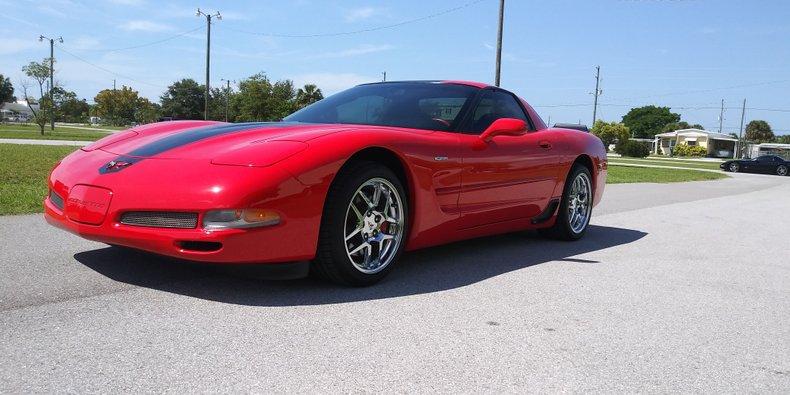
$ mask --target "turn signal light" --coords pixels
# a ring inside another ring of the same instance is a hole
[[[281,220],[280,215],[276,212],[271,210],[254,208],[248,209],[214,210],[206,212],[203,218],[203,228],[209,229],[246,228],[255,227],[271,226],[279,224]]]

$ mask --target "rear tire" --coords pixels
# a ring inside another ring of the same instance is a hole
[[[592,210],[593,199],[592,178],[588,168],[579,164],[574,164],[566,181],[561,202],[555,223],[552,227],[539,229],[539,233],[543,236],[559,240],[574,241],[583,237],[588,228]]]
[[[786,176],[788,173],[788,167],[785,165],[779,165],[776,171],[777,175],[782,176]]]
[[[358,161],[348,165],[338,174],[329,191],[325,203],[316,257],[312,263],[311,271],[319,277],[339,284],[355,286],[368,286],[380,281],[389,273],[404,249],[408,227],[408,201],[400,180],[390,169],[376,162]]]

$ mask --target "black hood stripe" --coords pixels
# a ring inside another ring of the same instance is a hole
[[[172,134],[134,149],[127,154],[121,155],[101,167],[98,171],[102,174],[116,172],[121,170],[148,157],[156,156],[170,150],[213,137],[232,133],[245,131],[253,129],[279,127],[297,124],[296,122],[259,122],[257,123],[223,124],[218,126],[213,126],[188,130],[183,132]]]

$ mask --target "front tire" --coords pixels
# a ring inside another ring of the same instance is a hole
[[[398,177],[388,168],[376,162],[361,161],[350,164],[339,173],[330,189],[326,199],[320,232],[318,250],[311,269],[320,277],[339,284],[355,286],[371,285],[383,279],[391,270],[404,248],[408,226],[408,203],[404,189]]]
[[[580,164],[574,164],[566,181],[561,202],[555,223],[552,227],[538,230],[543,236],[561,240],[574,241],[582,238],[587,231],[591,215],[593,200],[592,178],[588,169]]]
[[[728,169],[730,172],[737,173],[739,170],[739,164],[736,162],[734,162],[729,164]]]

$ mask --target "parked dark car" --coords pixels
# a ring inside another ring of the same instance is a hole
[[[751,159],[732,160],[724,162],[720,166],[723,170],[731,172],[748,172],[757,173],[776,174],[782,176],[786,176],[790,167],[790,162],[778,156],[772,155],[766,155]]]

